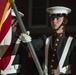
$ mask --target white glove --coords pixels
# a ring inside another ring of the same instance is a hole
[[[30,32],[28,31],[25,33],[21,33],[21,34],[19,38],[20,38],[22,42],[27,43],[27,42],[31,42],[31,36],[29,36]]]

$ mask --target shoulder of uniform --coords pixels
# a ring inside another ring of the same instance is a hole
[[[70,36],[72,39],[73,37],[72,42],[73,47],[76,47],[76,37]]]
[[[42,35],[41,38],[45,41],[47,37],[46,35]]]

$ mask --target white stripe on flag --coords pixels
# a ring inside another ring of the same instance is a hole
[[[1,45],[10,45],[12,38],[12,28],[11,26],[8,32],[0,44]]]
[[[11,11],[11,7],[6,13],[3,23],[5,22],[5,21],[8,17]]]

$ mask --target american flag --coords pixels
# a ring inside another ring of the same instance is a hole
[[[11,56],[11,48],[12,34],[11,21],[11,4],[7,1],[9,0],[0,0],[0,69],[4,70],[8,65],[11,58],[10,54]]]

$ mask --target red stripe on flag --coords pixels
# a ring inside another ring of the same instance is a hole
[[[8,48],[3,56],[0,60],[0,69],[3,70],[8,66],[9,62],[10,62],[12,49],[11,50],[12,46],[12,43],[9,47],[8,45]]]
[[[8,31],[9,31],[11,23],[11,13],[10,13],[7,18],[5,22],[3,23],[2,28],[0,34],[0,43],[1,43]]]
[[[0,21],[1,21],[3,14],[6,4],[8,0],[0,0]]]

